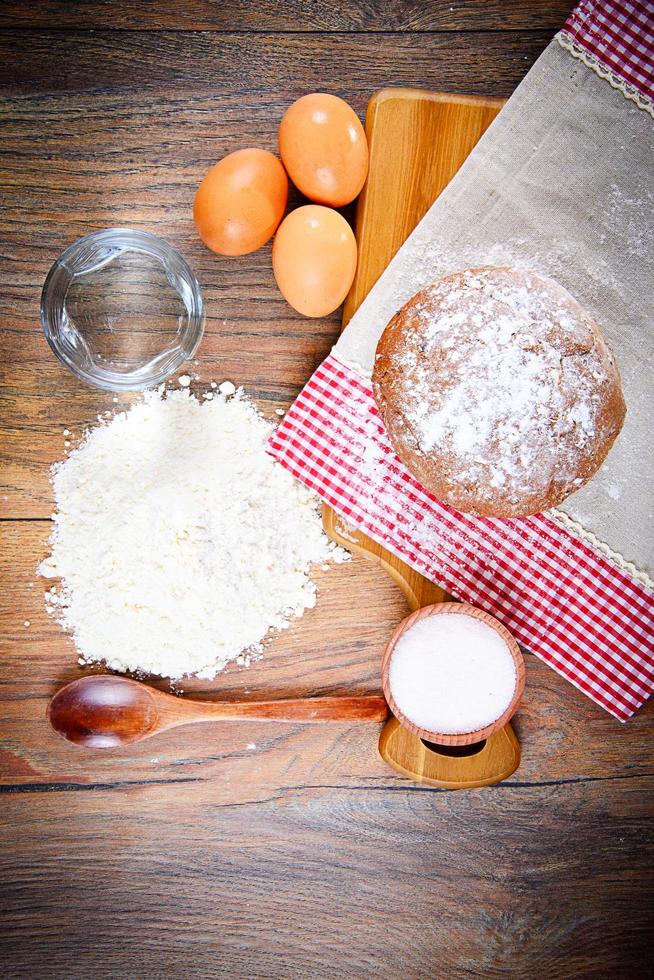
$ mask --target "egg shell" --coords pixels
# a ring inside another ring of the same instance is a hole
[[[286,111],[279,128],[279,150],[282,161],[292,181],[304,195],[313,201],[339,208],[350,202],[359,194],[367,178],[369,158],[367,142],[364,130],[355,112],[345,101],[335,96],[323,93],[313,93],[300,98]]]
[[[228,154],[210,170],[200,184],[195,197],[193,212],[195,224],[202,241],[212,250],[220,254],[233,256],[246,254],[257,250],[271,238],[280,222],[286,206],[288,193],[288,178],[278,158],[268,151],[257,148],[247,148]]]
[[[333,312],[345,299],[354,278],[357,260],[357,246],[353,232],[346,220],[336,210],[316,205],[306,205],[291,212],[281,224],[274,241],[272,255],[274,275],[282,295],[295,310],[308,317],[321,317]]]

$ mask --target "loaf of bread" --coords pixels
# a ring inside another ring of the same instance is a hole
[[[373,392],[394,449],[417,480],[436,497],[459,511],[494,517],[526,516],[554,507],[587,482],[600,467],[623,424],[626,409],[617,367],[596,322],[561,285],[549,278],[511,268],[484,267],[453,274],[415,295],[392,319],[379,340],[373,372]]]

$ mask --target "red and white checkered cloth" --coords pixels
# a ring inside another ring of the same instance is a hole
[[[489,611],[510,628],[518,640],[623,722],[628,719],[654,690],[654,594],[546,515],[503,521],[465,516],[439,502],[413,479],[392,449],[375,405],[370,384],[331,355],[313,375],[269,442],[271,454],[345,518],[451,594]]]
[[[542,514],[526,519],[496,520],[464,516],[439,502],[415,481],[393,451],[373,400],[371,384],[331,355],[314,374],[269,442],[270,453],[351,523],[454,596],[485,609],[504,622],[520,642],[622,722],[627,720],[654,691],[654,592],[566,529],[555,518]],[[572,13],[565,29],[575,42],[647,98],[651,93],[654,46],[654,6],[649,2],[621,3],[617,0],[585,1]],[[649,38],[639,32],[649,24]],[[606,23],[611,31],[600,34]]]
[[[583,0],[572,12],[561,33],[566,36],[592,59],[597,61],[627,86],[635,89],[650,102],[654,101],[654,0]]]

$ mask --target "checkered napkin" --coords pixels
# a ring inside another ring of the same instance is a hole
[[[654,3],[650,0],[600,0],[584,0],[572,12],[561,33],[562,37],[570,42],[592,67],[596,69],[614,84],[618,84],[627,96],[642,106],[651,110],[654,99]]]
[[[269,452],[348,521],[453,595],[486,609],[503,622],[525,646],[621,721],[626,721],[654,691],[654,592],[635,568],[606,554],[601,544],[582,539],[557,511],[524,519],[501,520],[471,517],[457,512],[438,501],[413,479],[392,449],[373,400],[370,380],[340,357],[338,346],[312,377],[269,442]],[[557,40],[646,112],[654,95],[654,12],[650,3],[583,2],[572,14]]]

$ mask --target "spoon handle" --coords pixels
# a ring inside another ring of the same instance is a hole
[[[388,709],[384,696],[370,695],[366,696],[341,696],[294,699],[283,699],[276,701],[246,702],[195,702],[188,700],[165,706],[166,721],[169,725],[186,724],[196,721],[249,719],[309,723],[323,721],[383,722],[387,719]]]

